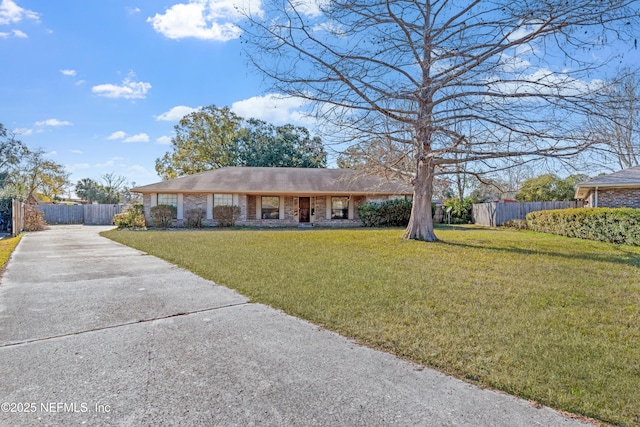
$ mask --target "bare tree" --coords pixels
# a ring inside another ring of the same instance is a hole
[[[638,112],[640,108],[640,76],[637,70],[622,68],[616,77],[608,81],[598,93],[594,95],[592,112],[589,118],[588,137],[593,144],[594,150],[603,155],[602,160],[604,164],[615,163],[618,168],[623,169],[640,165],[640,116]]]
[[[282,0],[268,3],[269,9],[246,12],[249,19],[244,36],[249,58],[280,93],[313,101],[315,115],[324,120],[330,132],[342,135],[352,144],[376,137],[405,148],[397,151],[412,155],[411,181],[414,187],[413,212],[404,237],[435,242],[431,209],[434,176],[441,172],[455,172],[455,165],[464,162],[476,165],[465,170],[505,167],[503,159],[519,162],[529,161],[530,156],[560,157],[574,155],[585,147],[574,129],[587,110],[580,102],[590,90],[588,79],[595,68],[604,64],[594,53],[612,42],[625,41],[625,29],[631,30],[637,17],[636,3],[630,0],[494,0],[490,1],[426,0],[419,2],[407,0],[337,0],[317,1]]]

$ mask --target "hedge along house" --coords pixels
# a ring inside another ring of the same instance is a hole
[[[586,207],[619,207],[640,208],[640,166],[630,168],[610,174],[599,176],[588,181],[578,184],[576,188],[575,199],[584,200]]]
[[[134,188],[133,192],[142,193],[146,220],[150,224],[150,213],[153,206],[162,204],[175,206],[178,212],[172,225],[182,227],[190,210],[198,209],[204,212],[203,225],[215,227],[214,207],[220,205],[234,205],[240,207],[240,215],[235,224],[254,226],[296,226],[300,225],[353,226],[360,225],[357,207],[368,202],[412,196],[412,188],[405,184],[370,175],[365,177],[352,169],[287,168],[265,167],[227,167]]]

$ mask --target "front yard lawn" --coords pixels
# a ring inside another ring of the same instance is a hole
[[[264,303],[380,349],[481,385],[501,390],[559,409],[622,425],[640,425],[640,248],[601,243],[527,232],[469,227],[437,228],[439,243],[401,241],[402,229],[165,231],[108,231],[104,236],[160,257],[250,297],[253,302]]]

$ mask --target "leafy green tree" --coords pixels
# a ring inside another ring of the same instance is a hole
[[[0,123],[0,188],[4,187],[5,184],[10,181],[11,174],[25,157],[29,151],[26,145],[16,139],[14,134],[9,131]]]
[[[218,108],[212,105],[187,115],[174,127],[176,135],[172,140],[172,151],[167,153],[161,158],[156,160],[155,169],[162,179],[170,179],[185,175],[189,175],[226,166],[233,166],[237,164],[236,157],[236,138],[239,132],[242,119],[231,111],[228,107]]]
[[[276,126],[257,119],[248,119],[238,134],[236,147],[237,153],[237,164],[243,166],[266,167],[285,167],[322,168],[326,167],[326,153],[319,137],[311,137],[306,128],[292,125]]]
[[[100,184],[97,182],[89,178],[85,178],[80,180],[76,183],[75,190],[76,195],[82,200],[92,203],[98,200],[98,194],[100,190]]]
[[[298,167],[326,167],[326,153],[320,138],[311,137],[307,128],[291,125],[276,126],[257,119],[244,119],[236,115],[226,107],[218,108],[213,105],[184,117],[175,127],[176,135],[172,140],[172,150],[156,161],[156,172],[165,180],[227,166]]]
[[[113,173],[107,173],[101,177],[102,183],[93,180],[89,178],[85,178],[77,182],[75,188],[76,195],[82,199],[90,203],[96,202],[103,204],[117,204],[130,193],[128,189],[124,184],[127,177],[118,176]]]
[[[586,175],[572,175],[564,179],[562,179],[553,174],[546,174],[525,180],[522,186],[516,195],[516,200],[525,202],[542,201],[553,201],[574,200],[575,188],[578,183],[586,179]]]

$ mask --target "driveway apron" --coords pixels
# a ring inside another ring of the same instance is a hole
[[[75,226],[53,226],[46,231],[26,234],[12,256],[0,282],[0,425],[21,426],[45,425],[138,426],[180,425],[229,426],[560,426],[591,425],[547,408],[500,393],[483,389],[358,344],[346,338],[263,305],[250,303],[246,297],[159,259],[101,237],[98,233],[111,227]]]

